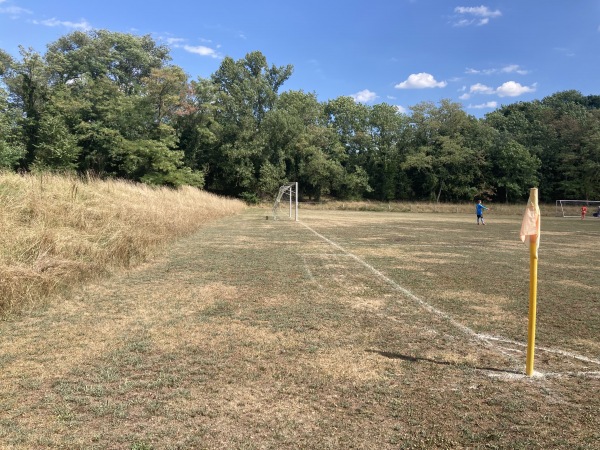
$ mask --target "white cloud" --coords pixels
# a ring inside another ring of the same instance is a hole
[[[495,94],[501,97],[516,97],[526,93],[535,92],[536,88],[536,82],[531,86],[524,86],[517,82],[513,81],[509,81],[502,84],[502,85],[495,89],[489,86],[479,83],[470,86],[469,92],[464,94],[459,97],[462,100],[467,100],[473,95],[483,94],[484,95],[490,95]]]
[[[168,45],[177,46],[181,43],[185,42],[185,39],[181,38],[169,37],[164,39]]]
[[[455,8],[455,12],[462,14],[471,15],[479,17],[490,18],[500,17],[503,14],[498,10],[492,11],[486,6],[481,6],[475,7],[462,7],[460,6]]]
[[[469,92],[472,94],[494,94],[495,90],[494,89],[490,87],[480,83],[473,84],[470,88]]]
[[[377,97],[376,93],[371,91],[367,89],[366,89],[354,94],[350,95],[354,100],[356,102],[367,103],[371,101],[374,101]]]
[[[570,57],[574,57],[575,55],[575,53],[570,49],[569,48],[557,47],[558,48],[554,48],[554,50],[560,53],[565,56]]]
[[[477,7],[469,7],[459,6],[454,9],[454,12],[460,15],[455,20],[453,24],[454,26],[461,27],[473,25],[480,26],[487,25],[491,19],[499,17],[503,14],[498,10],[491,10],[486,6],[482,5]]]
[[[473,22],[473,20],[461,19],[455,22],[454,21],[454,26],[459,27],[468,26],[472,24]]]
[[[490,75],[498,72],[498,69],[485,69],[481,70],[479,69],[467,68],[465,71],[466,74],[476,75],[481,74],[486,75]]]
[[[509,65],[504,67],[499,71],[502,73],[516,73],[522,75],[528,74],[530,72],[519,67],[521,66],[517,65],[513,64],[514,65]]]
[[[498,103],[494,101],[490,101],[482,104],[474,105],[469,105],[468,108],[471,109],[490,109],[497,108],[498,104]]]
[[[16,18],[24,14],[32,14],[32,11],[28,10],[27,9],[15,6],[8,6],[6,7],[0,7],[0,14],[5,14],[9,15],[13,18]],[[0,5],[5,2],[4,1],[0,1]]]
[[[433,75],[426,73],[418,73],[416,74],[411,74],[408,79],[394,86],[399,89],[413,89],[436,88],[436,87],[443,88],[448,84],[445,81],[437,82],[433,76]]]
[[[208,56],[214,58],[220,58],[220,56],[216,53],[214,49],[204,46],[195,46],[185,45],[181,47],[187,51],[191,53],[197,54],[203,56]]]
[[[41,21],[33,20],[33,23],[37,25],[42,25],[50,27],[62,27],[82,30],[87,31],[92,29],[92,26],[83,18],[80,22],[62,21],[55,18],[51,18],[53,19],[49,19]]]
[[[522,95],[526,93],[535,92],[536,88],[535,82],[531,87],[525,86],[513,81],[508,81],[503,84],[497,88],[496,93],[501,97],[514,97]]]
[[[394,105],[398,112],[403,114],[407,114],[408,113],[408,109],[400,105]]]
[[[489,75],[501,73],[516,73],[522,75],[528,74],[530,71],[523,69],[518,65],[514,64],[511,64],[506,66],[499,69],[495,68],[481,70],[477,69],[470,68],[466,68],[465,73],[472,75],[476,75],[480,74]]]

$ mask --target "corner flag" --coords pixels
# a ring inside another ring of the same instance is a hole
[[[525,242],[526,237],[529,237],[530,261],[530,274],[529,307],[528,342],[527,350],[526,373],[529,376],[533,375],[536,322],[537,279],[538,253],[540,237],[540,212],[538,202],[538,192],[537,188],[531,188],[526,210],[523,217],[520,234],[521,241]]]
[[[530,237],[529,244],[535,244],[535,254],[537,259],[540,239],[540,212],[538,202],[538,195],[537,188],[532,188],[530,191],[530,195],[523,218],[520,233],[520,238],[524,243],[528,235]]]

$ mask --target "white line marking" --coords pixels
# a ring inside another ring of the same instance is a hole
[[[558,354],[582,361],[596,364],[600,365],[600,360],[590,358],[570,352],[558,349],[554,349],[545,347],[536,347],[536,350],[546,351],[545,352]],[[522,347],[527,347],[527,344],[520,342],[500,337],[489,335],[483,334],[479,334],[483,339],[490,340],[507,343],[515,345]]]
[[[349,257],[351,256],[346,253],[305,253],[300,255],[303,255],[301,256],[320,257],[331,257],[329,256],[338,257]]]
[[[409,298],[417,302],[424,308],[448,321],[454,326],[458,328],[466,334],[472,336],[478,340],[486,340],[484,338],[473,330],[463,325],[452,318],[447,314],[431,305],[418,297],[408,290],[404,288],[391,279],[357,256],[346,250],[338,244],[325,237],[314,230],[307,225],[301,222],[302,225],[319,237],[345,254],[349,256],[372,272],[378,277]]]
[[[569,377],[579,377],[596,378],[600,379],[600,371],[579,371],[575,372],[571,371],[567,372],[555,372],[541,373],[534,370],[534,374],[530,377],[524,374],[502,373],[489,373],[489,376],[495,378],[511,380],[532,379],[562,378]]]
[[[301,255],[302,257],[303,262],[306,273],[307,272],[309,279],[313,282],[321,289],[324,287],[316,280],[316,279],[313,275],[307,263],[305,255]]]
[[[379,278],[410,299],[416,302],[428,311],[444,319],[467,335],[481,342],[506,356],[512,357],[496,345],[492,345],[492,341],[498,341],[526,347],[526,344],[500,337],[479,333],[453,319],[450,315],[440,310],[418,297],[408,290],[404,288],[394,281],[357,256],[343,248],[338,244],[319,233],[301,221],[300,223],[317,236],[353,259],[371,271]],[[580,355],[558,349],[553,349],[542,347],[536,347],[537,350],[553,353],[579,360],[600,365],[600,360],[593,359]]]

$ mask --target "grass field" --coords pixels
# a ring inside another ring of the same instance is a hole
[[[300,210],[300,222],[265,220],[266,210],[256,209],[209,224],[192,236],[179,240],[163,257],[108,280],[85,287],[39,311],[0,323],[0,441],[6,449],[53,448],[177,449],[200,448],[354,448],[367,449],[398,448],[598,448],[600,440],[600,297],[598,284],[600,221],[543,218],[539,265],[538,328],[534,378],[524,376],[528,301],[528,250],[518,239],[520,216],[486,215],[487,226],[476,226],[474,214],[419,214]]]

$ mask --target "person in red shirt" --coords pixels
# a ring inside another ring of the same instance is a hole
[[[585,206],[582,206],[581,211],[581,219],[584,220],[587,213],[587,206],[583,205]]]

